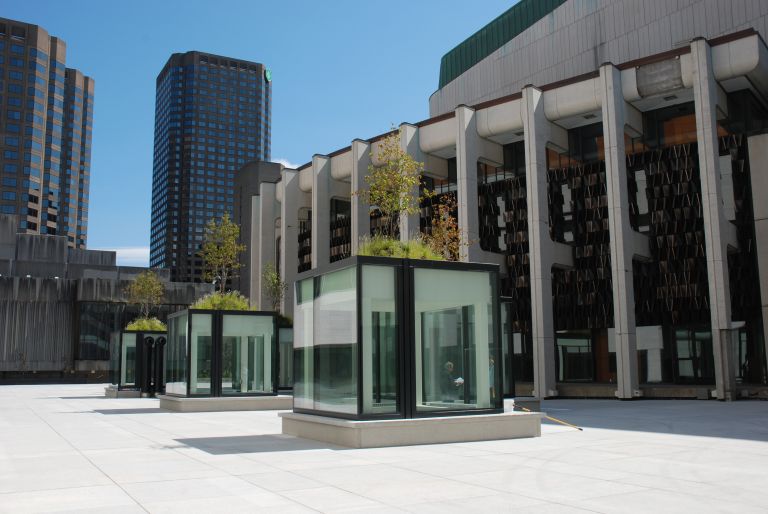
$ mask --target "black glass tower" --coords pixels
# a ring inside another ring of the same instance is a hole
[[[41,27],[0,17],[0,213],[19,215],[19,232],[66,236],[70,247],[85,248],[87,239],[88,206],[93,109],[94,81],[77,70],[65,67],[66,45],[61,39],[51,36]]]
[[[210,219],[233,213],[234,172],[250,160],[270,160],[271,91],[270,72],[262,64],[193,51],[182,54],[173,54],[157,77],[153,177],[151,244],[150,266],[170,268],[172,281],[202,281],[203,263],[198,253],[202,244],[205,225]]]

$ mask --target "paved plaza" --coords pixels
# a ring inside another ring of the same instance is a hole
[[[768,513],[768,402],[555,400],[544,403],[547,413],[585,427],[583,432],[549,423],[542,428],[542,438],[533,439],[354,450],[280,435],[280,422],[275,412],[175,413],[160,410],[154,399],[105,399],[100,385],[0,386],[0,512],[277,512],[284,514],[303,512],[515,512],[556,513],[579,512],[638,512],[669,513],[708,512]]]

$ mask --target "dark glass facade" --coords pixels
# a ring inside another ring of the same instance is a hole
[[[268,70],[261,64],[192,51],[182,54],[173,54],[157,77],[153,177],[152,219],[150,266],[170,269],[172,281],[202,281],[203,261],[197,254],[202,243],[205,225],[210,219],[219,217],[226,213],[233,215],[235,171],[251,160],[270,160],[271,106],[271,87]]]
[[[11,20],[0,18],[0,213],[19,215],[19,232],[66,236],[70,247],[85,248],[87,240],[88,207],[93,109],[94,81],[77,70],[65,67],[66,45],[62,40],[51,36],[41,27]]]

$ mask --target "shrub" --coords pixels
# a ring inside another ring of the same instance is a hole
[[[220,310],[237,310],[239,311],[250,310],[249,300],[237,291],[232,291],[225,293],[216,292],[203,296],[190,306],[191,309]]]
[[[398,240],[378,235],[376,235],[371,238],[366,239],[361,245],[358,251],[358,255],[368,256],[418,259],[433,260],[444,260],[443,257],[431,250],[423,241],[419,239],[402,242]]]
[[[132,321],[126,326],[126,330],[131,331],[167,331],[167,325],[155,317],[141,317]]]

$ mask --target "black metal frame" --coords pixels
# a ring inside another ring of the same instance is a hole
[[[203,309],[186,309],[169,315],[168,320],[169,328],[173,319],[183,315],[187,315],[187,324],[186,353],[185,364],[187,373],[186,388],[186,396],[172,393],[165,393],[170,396],[195,398],[224,397],[273,396],[278,395],[279,385],[279,351],[277,314],[272,311],[246,311]],[[271,316],[273,324],[272,351],[272,393],[238,393],[222,395],[222,359],[223,315],[259,316],[263,317]],[[211,386],[209,394],[194,394],[190,393],[191,379],[191,342],[192,320],[194,314],[211,314]]]
[[[499,266],[495,264],[455,262],[363,256],[353,256],[342,261],[337,261],[326,266],[299,274],[296,278],[294,288],[305,279],[313,279],[313,299],[317,298],[319,278],[328,273],[356,267],[356,289],[357,345],[356,364],[357,414],[352,414],[312,409],[296,408],[294,399],[294,412],[353,420],[374,420],[420,418],[503,413],[503,374],[499,365],[496,369],[496,390],[495,407],[487,409],[456,409],[427,412],[418,412],[416,408],[416,381],[415,340],[412,336],[415,330],[414,311],[414,269],[427,269],[469,271],[486,271],[492,274],[492,306],[497,321],[494,328],[495,352],[493,356],[496,363],[502,363],[503,357],[500,324],[501,317],[498,278]],[[396,356],[398,367],[396,400],[397,412],[379,414],[363,413],[363,379],[362,325],[360,318],[362,310],[362,269],[364,265],[374,265],[396,268],[395,284],[397,335]],[[298,370],[294,368],[294,379],[296,379]]]

